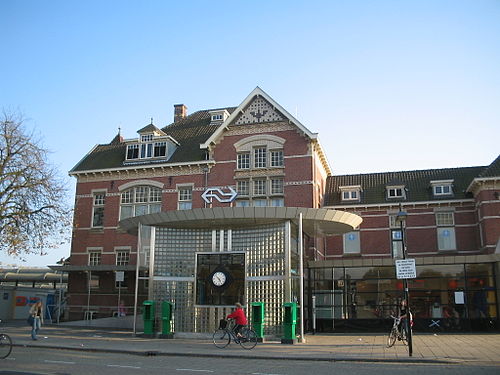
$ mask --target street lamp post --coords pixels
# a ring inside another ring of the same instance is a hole
[[[406,301],[406,316],[407,332],[408,346],[409,356],[412,356],[412,332],[410,318],[411,317],[410,310],[409,287],[407,279],[404,279],[404,297]],[[407,251],[405,235],[405,224],[407,216],[408,216],[406,212],[402,210],[400,205],[400,210],[396,217],[396,223],[400,224],[402,244],[402,253],[403,259],[407,259]]]

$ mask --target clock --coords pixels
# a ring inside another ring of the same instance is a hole
[[[219,287],[224,285],[226,283],[227,279],[226,275],[224,272],[218,271],[212,275],[212,282],[215,286]]]

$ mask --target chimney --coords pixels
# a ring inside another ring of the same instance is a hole
[[[183,119],[187,116],[187,107],[183,104],[178,104],[174,105],[174,122],[177,122]]]

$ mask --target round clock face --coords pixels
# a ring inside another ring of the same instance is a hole
[[[221,286],[225,284],[226,280],[226,276],[223,272],[217,271],[219,272],[215,272],[212,277],[212,281],[215,286]]]

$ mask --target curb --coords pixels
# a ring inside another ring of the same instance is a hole
[[[330,358],[324,357],[299,357],[279,356],[253,355],[242,355],[230,353],[221,354],[213,353],[196,353],[174,352],[150,351],[145,351],[101,348],[83,347],[54,346],[30,344],[13,344],[12,347],[20,347],[46,349],[61,350],[81,351],[101,353],[110,353],[125,354],[141,356],[157,356],[180,357],[215,358],[253,359],[262,360],[310,361],[323,362],[354,362],[377,363],[415,363],[438,364],[459,364],[455,361],[442,359],[437,359],[415,358],[411,357],[405,358],[375,358],[353,357],[334,357]]]

